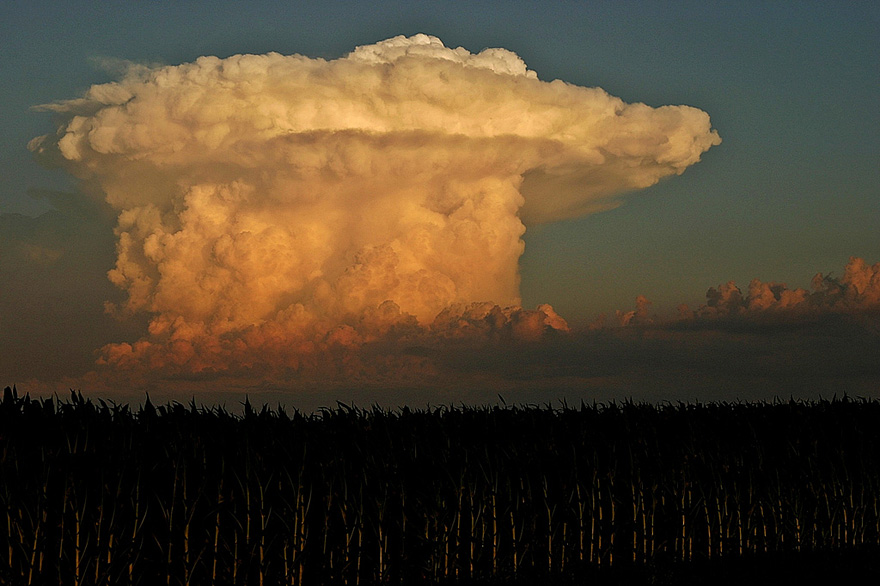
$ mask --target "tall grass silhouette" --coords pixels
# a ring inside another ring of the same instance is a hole
[[[244,404],[243,414],[176,403],[156,407],[148,400],[135,412],[128,406],[89,401],[73,391],[69,400],[24,398],[7,386],[0,408],[0,499],[5,516],[0,533],[0,582],[20,584],[262,584],[405,584],[464,583],[582,575],[604,568],[644,567],[664,561],[695,562],[763,554],[827,551],[880,544],[880,402],[848,399],[813,402],[686,404],[652,406],[627,403],[558,408],[524,407],[359,409],[341,404],[312,415]]]

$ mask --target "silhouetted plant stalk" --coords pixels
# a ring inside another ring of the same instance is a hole
[[[0,404],[0,500],[5,512],[0,539],[0,581],[17,584],[108,585],[309,585],[424,584],[526,576],[575,575],[592,567],[642,564],[661,559],[690,560],[880,544],[880,403],[867,401],[648,407],[636,405],[582,406],[578,409],[519,408],[365,411],[342,405],[311,416],[245,405],[244,415],[177,404],[155,407],[148,400],[137,413],[124,406],[91,403],[75,393],[68,402],[20,397],[9,388]]]

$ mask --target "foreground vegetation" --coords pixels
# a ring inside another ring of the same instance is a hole
[[[687,568],[730,568],[746,560],[800,560],[850,551],[871,560],[880,541],[880,402],[840,400],[805,403],[677,405],[582,405],[578,408],[440,408],[429,410],[361,410],[341,405],[314,415],[245,406],[243,415],[179,404],[155,407],[149,401],[135,413],[127,406],[87,401],[75,392],[68,401],[23,398],[7,387],[0,408],[0,511],[6,511],[0,536],[0,584],[346,584],[525,583],[555,576],[569,584],[583,578],[626,576],[663,583],[657,573],[687,575]]]

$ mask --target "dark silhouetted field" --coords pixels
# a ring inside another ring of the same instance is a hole
[[[156,407],[149,402],[135,413],[126,406],[87,401],[75,392],[68,401],[29,399],[7,388],[0,406],[0,498],[5,516],[0,533],[0,582],[11,584],[257,584],[761,584],[880,574],[880,402],[847,399],[817,402],[645,406],[629,403],[557,409],[533,407],[363,410],[343,405],[311,415],[245,405],[243,415],[179,404]]]

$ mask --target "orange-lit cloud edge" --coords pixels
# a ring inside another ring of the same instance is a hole
[[[879,268],[853,258],[840,279],[816,277],[811,292],[753,280],[745,294],[730,283],[708,291],[706,305],[670,319],[651,316],[648,299],[639,298],[636,308],[574,332],[548,304],[531,311],[520,307],[518,263],[526,227],[616,207],[618,195],[682,172],[719,140],[705,113],[685,106],[651,107],[625,103],[599,89],[539,80],[515,54],[500,48],[476,53],[446,47],[435,37],[415,35],[361,47],[341,59],[328,61],[295,55],[241,55],[167,67],[132,66],[120,81],[92,87],[83,98],[43,106],[58,116],[57,134],[34,139],[30,147],[45,164],[61,166],[80,180],[81,191],[110,205],[116,216],[116,265],[108,277],[128,298],[106,309],[122,320],[149,315],[149,329],[137,341],[108,343],[99,350],[95,369],[84,376],[53,383],[27,381],[36,390],[73,386],[98,392],[171,388],[183,393],[220,388],[332,392],[353,388],[436,390],[439,401],[451,389],[545,393],[591,389],[595,395],[694,389],[723,380],[741,390],[786,375],[790,385],[829,360],[810,355],[833,356],[837,367],[867,359],[844,340],[860,336],[876,345]],[[812,343],[826,342],[825,355]]]

